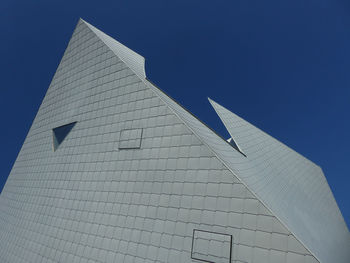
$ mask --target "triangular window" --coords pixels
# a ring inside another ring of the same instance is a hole
[[[75,126],[76,122],[72,122],[74,123],[67,124],[59,127],[57,127],[52,130],[53,132],[53,144],[54,150],[55,152],[61,143],[62,143],[69,133],[73,128]]]

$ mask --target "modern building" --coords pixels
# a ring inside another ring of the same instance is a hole
[[[345,222],[320,167],[213,101],[209,100],[231,136],[227,142],[148,80],[144,68],[144,58],[84,21],[80,19],[18,156],[0,197],[0,262],[11,263],[71,262],[75,263],[110,262],[141,263],[145,262],[286,263],[350,263],[350,235]]]

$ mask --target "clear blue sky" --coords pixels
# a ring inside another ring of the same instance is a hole
[[[219,133],[226,137],[227,133],[206,98],[210,97],[245,119],[278,139],[322,167],[331,188],[346,221],[350,225],[350,175],[349,171],[350,151],[350,1],[346,0],[247,0],[208,1],[204,0],[90,1],[29,1],[1,0],[0,5],[0,25],[1,31],[0,54],[1,83],[0,88],[1,145],[0,150],[0,190],[4,184],[61,58],[79,17],[84,19],[145,57],[148,78],[155,83]]]

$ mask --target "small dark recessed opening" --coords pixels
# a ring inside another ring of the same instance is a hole
[[[74,123],[67,124],[59,127],[57,127],[52,130],[53,134],[53,146],[55,152],[61,143],[62,143],[69,133],[73,128],[75,126],[76,122],[72,122]]]

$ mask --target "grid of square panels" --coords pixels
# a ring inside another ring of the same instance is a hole
[[[210,102],[224,123],[227,129],[247,155],[247,166],[241,165],[234,161],[228,160],[227,165],[235,167],[240,177],[267,205],[280,220],[285,223],[292,232],[322,261],[327,262],[331,261],[348,262],[350,257],[348,248],[350,244],[349,232],[324,175],[321,168],[304,157],[272,137],[213,101]]]
[[[0,262],[191,262],[191,246],[193,229],[201,229],[233,235],[234,240],[233,262],[316,262],[285,228],[266,209],[246,188],[152,91],[90,31],[84,23],[80,22],[77,27],[13,168],[0,199]],[[127,129],[138,129],[142,126],[142,148],[126,151],[118,150],[121,131]],[[74,121],[78,122],[65,141],[65,145],[52,152],[52,128]]]

